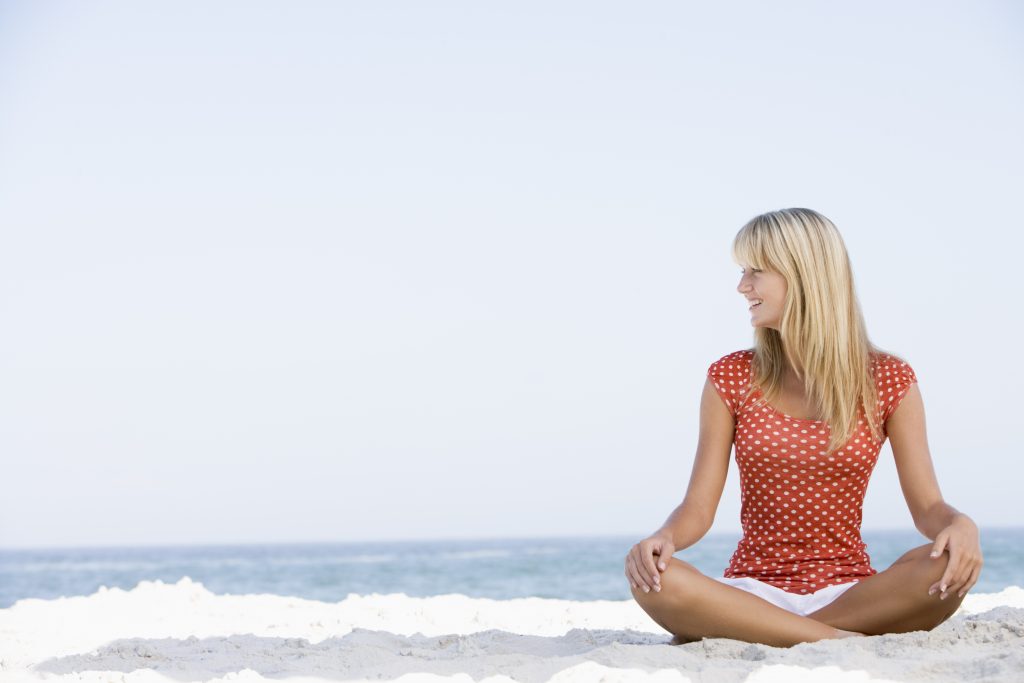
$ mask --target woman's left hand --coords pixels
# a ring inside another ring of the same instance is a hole
[[[929,588],[929,595],[941,590],[941,599],[945,599],[950,593],[957,592],[960,598],[976,584],[983,562],[978,527],[969,517],[961,513],[955,516],[952,523],[937,534],[930,558],[936,559],[941,556],[944,549],[949,550],[949,560],[945,571],[941,579]]]

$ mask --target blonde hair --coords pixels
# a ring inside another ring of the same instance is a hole
[[[881,441],[881,427],[876,419],[877,391],[871,369],[871,354],[886,353],[870,341],[856,294],[850,260],[844,243],[835,225],[820,213],[804,208],[789,208],[758,215],[744,225],[734,239],[732,250],[736,263],[781,274],[788,284],[779,329],[756,327],[752,379],[747,394],[760,387],[764,402],[770,402],[781,393],[786,365],[791,366],[803,381],[805,391],[816,411],[831,428],[831,437],[826,448],[830,454],[847,443],[858,428],[858,408],[863,408],[871,434]]]

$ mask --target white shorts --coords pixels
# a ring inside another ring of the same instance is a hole
[[[857,584],[858,580],[840,584],[832,584],[813,593],[802,594],[791,593],[762,581],[749,577],[730,578],[724,577],[712,577],[718,581],[741,589],[758,596],[779,607],[801,616],[805,616],[818,610],[831,603],[852,587]]]

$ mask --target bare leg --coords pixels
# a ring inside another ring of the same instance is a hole
[[[864,578],[830,604],[807,616],[840,629],[851,629],[871,635],[908,632],[918,630],[929,631],[950,617],[959,607],[964,599],[951,592],[945,599],[940,599],[940,593],[928,595],[928,587],[941,578],[947,566],[948,551],[938,558],[928,557],[933,544],[929,543],[908,551],[887,569],[869,577]]]
[[[865,637],[866,634],[838,629],[835,629],[838,635],[837,638],[856,637]],[[675,634],[669,644],[672,645],[678,645],[690,642],[694,642],[696,639],[683,638]]]
[[[794,614],[757,596],[704,575],[692,565],[673,557],[660,577],[661,591],[645,593],[642,589],[632,588],[633,596],[653,620],[675,636],[673,643],[689,642],[706,637],[723,637],[787,648],[798,643],[843,637],[839,629],[818,620]]]
[[[859,632],[837,629],[840,638],[851,637],[864,637],[867,635]]]

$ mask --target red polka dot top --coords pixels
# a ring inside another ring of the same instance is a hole
[[[809,594],[833,584],[843,584],[876,574],[860,534],[863,502],[867,485],[887,434],[880,440],[871,437],[862,407],[859,411],[858,429],[848,443],[831,456],[824,455],[830,433],[828,423],[788,416],[767,405],[753,406],[754,401],[764,397],[758,388],[740,405],[743,394],[750,382],[754,350],[732,352],[711,364],[707,374],[735,420],[734,452],[740,478],[742,536],[723,577],[751,577],[792,593]],[[879,398],[878,419],[884,424],[917,378],[910,365],[888,354],[872,354],[871,366]]]

